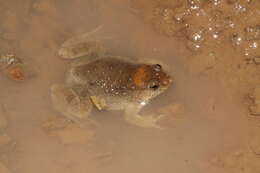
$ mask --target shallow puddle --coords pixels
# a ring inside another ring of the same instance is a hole
[[[12,81],[3,74],[0,78],[1,99],[0,120],[0,172],[27,173],[84,173],[88,172],[97,173],[137,172],[164,173],[172,172],[187,173],[237,171],[237,157],[236,153],[241,147],[244,151],[237,154],[248,156],[246,148],[253,128],[259,127],[259,120],[248,116],[246,94],[257,85],[259,67],[250,63],[251,69],[241,62],[243,58],[237,60],[220,58],[216,66],[215,59],[206,59],[212,51],[218,51],[214,56],[219,57],[224,51],[227,58],[234,53],[233,49],[227,50],[225,46],[230,44],[225,42],[213,48],[209,46],[216,44],[213,40],[208,40],[203,52],[190,50],[183,35],[177,37],[159,32],[150,21],[151,12],[154,7],[165,8],[175,8],[174,3],[170,5],[159,1],[149,1],[89,0],[60,1],[52,0],[25,0],[21,2],[17,0],[9,1],[0,0],[1,19],[0,34],[0,54],[12,53],[22,58],[28,67],[32,69],[33,76],[21,82]],[[168,114],[167,118],[161,122],[164,130],[139,128],[128,124],[123,118],[121,111],[93,111],[90,117],[99,123],[98,127],[83,127],[68,120],[53,108],[50,96],[50,86],[55,83],[65,82],[65,73],[70,60],[64,60],[58,56],[57,51],[62,43],[73,36],[93,31],[100,27],[91,37],[101,42],[106,49],[108,54],[123,56],[133,59],[140,59],[144,61],[159,62],[170,72],[174,80],[173,85],[164,93],[152,101],[141,113],[147,114],[155,112]],[[256,173],[260,168],[255,164],[247,169],[251,173]],[[257,159],[250,155],[253,164]],[[222,156],[231,152],[231,156]],[[238,82],[240,74],[242,82]],[[242,57],[241,52],[235,53]],[[226,159],[233,160],[227,163]],[[218,65],[227,63],[225,66]],[[231,65],[231,61],[236,63]]]

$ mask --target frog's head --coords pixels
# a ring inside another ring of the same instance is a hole
[[[161,65],[159,64],[147,65],[143,64],[137,67],[137,68],[133,74],[133,80],[135,87],[141,90],[145,94],[147,99],[155,97],[160,94],[164,91],[171,85],[172,81],[172,77],[164,71],[163,70]]]

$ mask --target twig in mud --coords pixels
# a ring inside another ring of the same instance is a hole
[[[96,160],[102,161],[111,159],[112,157],[112,152],[108,152],[106,153],[102,153],[98,154],[93,158]]]
[[[98,27],[93,30],[82,35],[84,37],[88,37],[93,34],[97,32],[103,28],[103,25],[99,25]]]

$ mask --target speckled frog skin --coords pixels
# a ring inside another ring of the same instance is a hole
[[[158,64],[151,64],[135,63],[125,58],[107,55],[100,52],[102,49],[98,43],[94,41],[88,41],[80,37],[73,38],[64,43],[59,51],[59,55],[66,59],[73,59],[73,61],[69,67],[65,84],[54,84],[51,88],[51,95],[54,107],[60,112],[69,118],[76,121],[81,121],[89,116],[94,104],[94,106],[99,109],[110,110],[124,110],[124,115],[127,122],[140,127],[151,128],[159,128],[156,122],[162,117],[160,116],[141,116],[138,113],[151,99],[159,95],[167,89],[172,82],[172,78],[167,73],[163,71],[162,66]]]

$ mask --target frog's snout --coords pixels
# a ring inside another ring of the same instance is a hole
[[[170,85],[173,81],[173,78],[172,80],[171,76],[166,75],[168,76],[162,81],[162,85],[165,86],[166,86]]]

